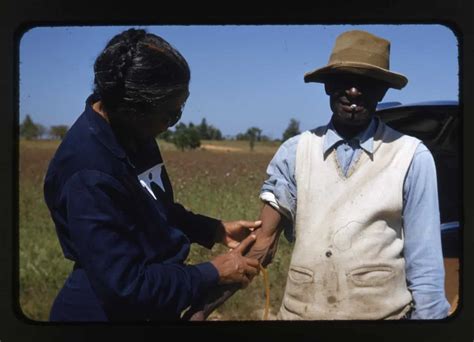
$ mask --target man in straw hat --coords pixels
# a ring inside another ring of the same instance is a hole
[[[268,178],[264,183],[260,196],[265,204],[261,212],[262,226],[257,233],[257,239],[249,254],[260,259],[263,265],[268,264],[275,252],[281,230],[294,245],[283,301],[277,317],[284,320],[304,319],[308,320],[399,319],[439,319],[447,316],[449,305],[444,294],[444,271],[441,247],[439,214],[435,165],[431,154],[418,139],[404,135],[390,128],[374,117],[377,104],[389,88],[401,89],[407,84],[407,77],[389,70],[389,56],[390,42],[367,32],[357,30],[342,33],[337,39],[328,64],[304,75],[305,82],[323,82],[331,103],[332,117],[327,125],[305,132],[284,142],[268,166]],[[204,316],[235,291],[235,287],[224,292],[220,299],[211,298],[203,310]]]
[[[267,170],[269,177],[262,187],[261,198],[267,203],[262,212],[263,222],[273,222],[272,226],[265,224],[260,240],[275,238],[281,216],[285,217],[291,224],[286,225],[285,233],[288,238],[295,241],[284,297],[278,316],[282,319],[431,319],[446,318],[449,308],[444,291],[444,271],[440,237],[440,228],[435,165],[430,152],[418,139],[404,135],[390,128],[374,117],[377,104],[389,88],[402,89],[407,83],[407,77],[389,70],[390,42],[367,32],[356,30],[343,33],[337,37],[328,65],[305,74],[304,81],[324,83],[333,113],[329,124],[301,134],[286,141],[277,152]]]

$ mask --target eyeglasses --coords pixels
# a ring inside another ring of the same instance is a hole
[[[158,120],[165,124],[168,128],[174,126],[180,119],[182,115],[184,108],[185,103],[189,93],[187,93],[186,96],[178,99],[173,99],[172,102],[164,103],[156,105],[148,105],[143,108],[140,117],[145,120]],[[178,104],[180,106],[177,108]]]
[[[159,108],[156,107],[152,109],[144,110],[141,114],[137,116],[138,119],[143,120],[145,125],[150,124],[150,120],[155,121],[159,121],[165,124],[168,128],[173,126],[180,120],[184,107],[183,103],[177,110],[176,108],[170,109],[166,109],[161,107]]]

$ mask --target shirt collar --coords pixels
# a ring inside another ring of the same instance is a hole
[[[87,118],[89,123],[88,127],[91,132],[98,140],[101,143],[115,155],[122,159],[126,159],[127,157],[125,152],[121,145],[118,142],[114,134],[110,125],[106,121],[103,117],[92,108],[92,105],[101,98],[96,94],[92,94],[87,98],[85,108],[85,114]]]
[[[360,133],[350,140],[355,140],[360,147],[369,154],[373,154],[373,149],[374,137],[378,124],[377,118],[373,117],[367,129]],[[341,141],[348,141],[340,136],[336,130],[331,119],[327,127],[327,132],[326,132],[323,144],[323,153],[326,154],[329,150],[333,148]]]

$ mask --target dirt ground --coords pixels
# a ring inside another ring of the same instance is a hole
[[[238,152],[242,151],[242,148],[233,147],[225,146],[220,146],[208,144],[203,144],[202,146],[201,144],[201,149],[213,151],[224,152]]]

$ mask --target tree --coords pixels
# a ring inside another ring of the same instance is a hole
[[[27,114],[25,118],[21,124],[20,125],[20,137],[22,137],[28,140],[35,139],[37,139],[40,135],[40,129],[37,124],[34,123],[29,114]]]
[[[222,134],[220,130],[211,125],[207,124],[207,122],[205,118],[203,118],[201,122],[197,127],[200,137],[201,140],[222,140]]]
[[[236,140],[247,140],[249,141],[250,149],[253,150],[256,141],[261,141],[262,137],[262,130],[257,127],[249,127],[245,133],[240,133],[236,135]]]
[[[256,127],[252,127],[248,129],[246,133],[249,138],[254,140],[259,141],[261,140],[261,136],[262,130]]]
[[[69,128],[67,125],[57,125],[55,126],[51,126],[50,129],[49,134],[54,138],[62,140],[66,134]]]
[[[256,127],[250,127],[245,134],[245,136],[247,136],[249,141],[250,149],[251,150],[253,151],[255,143],[255,141],[260,141],[261,134],[262,130]]]
[[[260,128],[252,127],[247,130],[247,134],[249,137],[250,150],[253,151],[254,147],[255,141],[259,139],[261,132]]]
[[[182,151],[186,149],[193,149],[197,148],[201,145],[200,140],[200,136],[198,130],[195,125],[190,124],[188,128],[184,123],[181,123],[176,126],[175,131],[173,135],[171,140],[176,147]]]
[[[198,131],[200,135],[200,138],[204,140],[208,140],[210,139],[209,132],[209,128],[207,124],[207,122],[205,118],[203,118],[199,126],[198,127]]]
[[[157,137],[158,139],[162,139],[168,142],[171,142],[173,134],[174,133],[170,130],[168,129],[164,132],[160,133]]]
[[[222,134],[220,130],[211,125],[208,129],[209,139],[212,140],[223,140],[223,138]]]
[[[284,132],[282,137],[283,141],[285,141],[292,137],[297,135],[300,134],[299,125],[300,124],[298,120],[292,118],[288,126]]]
[[[175,127],[175,131],[181,130],[186,128],[187,127],[186,124],[182,123],[184,122],[179,122]]]
[[[244,140],[248,140],[249,137],[244,133],[238,133],[236,136],[236,140],[240,140],[240,141]]]

